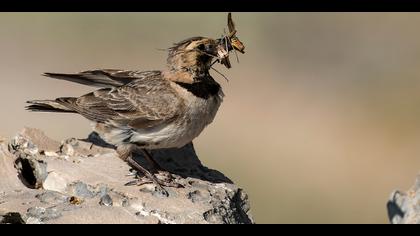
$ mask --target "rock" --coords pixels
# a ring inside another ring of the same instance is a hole
[[[25,222],[22,218],[21,214],[16,212],[11,212],[1,215],[0,213],[0,224],[24,224]]]
[[[188,193],[187,198],[191,200],[193,203],[202,202],[210,202],[210,193],[207,191],[197,190],[191,191],[193,192]]]
[[[73,195],[82,198],[91,198],[95,197],[96,193],[86,184],[80,181],[78,181],[70,185],[68,189],[68,191]]]
[[[392,224],[420,224],[420,175],[417,177],[415,185],[411,189],[406,192],[402,192],[397,190],[392,193],[390,199],[387,204],[388,215],[389,219]]]
[[[43,192],[35,196],[41,203],[50,204],[60,204],[64,203],[68,201],[69,197],[65,195],[58,192],[52,191],[43,191]]]
[[[99,204],[105,206],[111,206],[113,205],[113,201],[111,197],[107,194],[106,194],[100,198],[100,200]]]
[[[29,155],[28,156],[20,152],[20,157],[16,161],[16,165],[19,177],[25,185],[31,188],[35,188],[37,189],[42,187],[43,183],[46,179],[48,174],[47,171],[47,164],[42,160],[38,160],[34,157]]]
[[[59,192],[63,192],[65,191],[67,187],[68,181],[59,174],[55,172],[50,172],[52,173],[49,173],[42,185],[45,190],[47,190]]]
[[[203,166],[196,155],[192,142],[180,149],[153,150],[152,155],[157,162],[172,173],[175,183],[181,184],[185,188],[173,188],[165,187],[167,193],[162,192],[152,184],[124,186],[138,178],[127,164],[119,159],[113,146],[106,143],[94,132],[87,139],[81,140],[70,138],[60,143],[49,138],[39,130],[26,128],[10,141],[0,138],[0,175],[0,223],[52,224],[71,223],[131,223],[142,224],[215,223],[247,224],[253,223],[247,194],[221,173]],[[136,155],[135,160],[145,167],[149,167],[141,155]],[[159,174],[160,179],[165,175]]]
[[[44,222],[49,220],[58,218],[62,216],[61,212],[55,207],[43,208],[45,207],[32,207],[27,210],[27,212],[26,216],[30,217],[31,218],[39,219],[40,222]]]

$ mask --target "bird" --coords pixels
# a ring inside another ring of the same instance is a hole
[[[225,37],[214,39],[207,37],[198,36],[185,39],[168,48],[168,53],[165,69],[144,71],[111,69],[102,69],[90,70],[72,74],[64,73],[43,73],[45,77],[73,82],[98,88],[97,90],[78,97],[61,97],[54,99],[27,101],[26,110],[40,112],[77,113],[92,122],[93,129],[104,141],[115,146],[119,157],[147,177],[146,181],[138,181],[137,185],[148,183],[153,183],[164,191],[164,187],[183,187],[173,182],[160,180],[150,171],[138,164],[133,158],[133,153],[141,153],[152,165],[154,172],[164,170],[153,158],[149,150],[168,148],[181,148],[197,137],[214,119],[224,97],[221,85],[211,76],[209,71],[214,63],[218,62],[230,69],[229,52],[236,48],[231,45],[226,46],[227,42]]]

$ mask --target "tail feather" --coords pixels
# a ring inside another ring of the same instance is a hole
[[[27,101],[27,103],[31,105],[25,106],[26,110],[27,110],[35,112],[52,112],[71,113],[77,113],[62,103],[60,103],[59,99],[56,100],[37,100]]]

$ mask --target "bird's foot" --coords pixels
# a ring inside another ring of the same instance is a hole
[[[162,179],[158,179],[159,183],[163,186],[177,188],[185,188],[185,186],[181,184],[176,181],[176,177],[174,177],[174,175],[167,171],[158,171],[158,175],[160,178],[160,176],[164,177]]]
[[[163,179],[158,179],[156,175],[150,172],[140,165],[130,157],[126,161],[133,166],[136,170],[137,171],[143,174],[145,176],[137,176],[138,179],[129,182],[124,185],[128,186],[132,186],[135,185],[140,186],[146,184],[154,184],[157,188],[157,190],[166,196],[170,196],[169,195],[168,191],[163,187],[169,187],[178,188],[185,187],[175,182],[175,178],[169,172],[165,172],[161,171],[157,172],[158,176],[162,176],[165,178]]]
[[[135,185],[140,186],[147,184],[154,184],[159,185],[162,187],[182,188],[186,187],[181,184],[176,182],[176,179],[171,173],[163,171],[159,171],[156,175],[151,173],[148,175],[139,176],[137,173],[136,177],[138,178],[125,184],[127,186],[131,186]],[[134,174],[129,174],[132,175]]]
[[[154,171],[152,174],[150,171],[143,167],[133,159],[132,152],[136,147],[133,145],[128,145],[124,146],[121,146],[116,149],[121,159],[127,162],[132,166],[136,173],[131,173],[128,175],[136,175],[137,179],[129,182],[124,185],[131,186],[135,185],[140,186],[146,184],[155,184],[159,190],[167,195],[168,194],[164,187],[183,188],[184,186],[176,182],[176,178],[172,174],[167,171],[161,170],[162,168],[158,163],[154,161],[150,154],[145,150],[144,151],[146,158],[153,166]],[[139,176],[140,172],[144,176]],[[162,177],[160,179],[156,177]]]

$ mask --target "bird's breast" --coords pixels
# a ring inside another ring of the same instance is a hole
[[[183,96],[185,103],[185,111],[182,116],[178,119],[176,123],[178,132],[178,138],[176,146],[181,147],[190,142],[199,135],[204,129],[208,125],[213,121],[221,104],[223,100],[223,93],[220,88],[219,93],[213,95],[206,98],[201,98],[187,92],[183,92]]]

